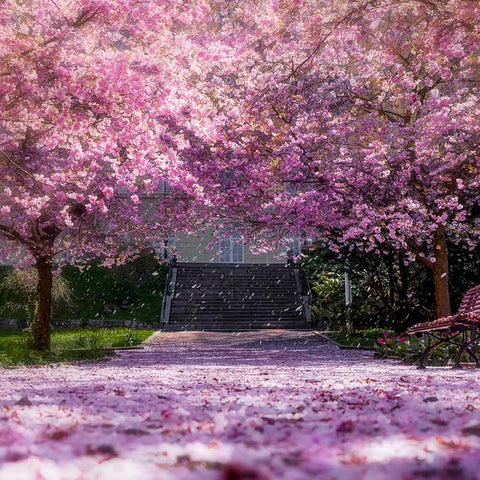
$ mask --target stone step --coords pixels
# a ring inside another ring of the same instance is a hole
[[[177,275],[183,274],[196,275],[212,275],[235,276],[239,276],[247,274],[250,276],[255,275],[259,276],[280,275],[294,275],[295,270],[285,269],[264,269],[266,270],[258,269],[205,269],[177,268]]]
[[[252,312],[239,310],[235,311],[222,311],[209,310],[205,311],[189,311],[185,312],[179,311],[173,312],[170,317],[171,321],[183,321],[187,318],[195,318],[199,319],[206,318],[224,319],[229,321],[242,318],[255,319],[259,318],[261,319],[266,318],[270,319],[275,318],[294,318],[303,317],[303,310],[283,312],[270,312],[266,311],[262,312]]]
[[[193,293],[200,291],[215,292],[215,293],[222,292],[256,292],[260,293],[267,292],[276,292],[280,293],[290,291],[297,286],[295,284],[275,285],[270,284],[263,287],[258,285],[254,286],[210,284],[200,284],[187,285],[179,283],[176,283],[176,291],[190,291]]]
[[[208,308],[211,309],[226,310],[224,309],[235,310],[247,309],[254,311],[269,310],[267,311],[274,310],[281,311],[295,309],[302,307],[303,304],[299,302],[293,302],[287,303],[285,302],[281,304],[275,302],[269,303],[231,303],[227,302],[217,303],[209,302],[193,304],[189,302],[172,302],[171,309],[177,308],[183,310],[190,309],[204,310]]]
[[[260,303],[256,304],[248,303],[230,303],[226,302],[218,303],[212,303],[208,302],[200,304],[193,304],[189,302],[173,302],[171,308],[180,310],[191,309],[203,310],[207,308],[222,310],[224,309],[235,310],[245,309],[262,311],[260,310],[275,310],[282,311],[288,309],[296,309],[302,306],[302,304],[298,302],[292,303],[294,302],[280,304],[276,303]]]
[[[268,306],[275,305],[285,306],[295,304],[303,304],[299,296],[293,296],[271,297],[218,297],[213,298],[205,297],[197,298],[184,295],[173,298],[173,304],[178,305],[213,305],[222,306],[226,305],[249,306],[260,306],[264,305]]]
[[[215,296],[224,295],[240,294],[247,295],[247,294],[259,296],[269,296],[267,295],[281,296],[287,294],[292,295],[292,293],[297,293],[295,287],[280,289],[270,289],[266,288],[262,290],[257,289],[255,290],[238,289],[214,288],[210,289],[206,288],[184,288],[177,285],[175,289],[175,293],[187,294],[198,297],[202,295]]]
[[[299,321],[303,321],[303,315],[289,313],[287,314],[270,316],[266,315],[248,315],[242,314],[230,315],[206,313],[205,314],[185,315],[171,317],[170,322],[171,324],[178,323],[183,323],[187,321],[191,321],[208,322],[213,321],[217,322],[219,321],[230,324],[243,321],[254,322],[271,322],[272,320],[296,323]]]
[[[295,290],[278,292],[272,292],[268,291],[264,292],[245,292],[241,291],[237,292],[232,291],[228,292],[223,291],[219,292],[193,292],[182,290],[177,290],[176,288],[174,299],[180,299],[184,298],[189,299],[194,299],[198,301],[212,301],[216,300],[221,301],[227,298],[230,302],[234,298],[242,301],[250,299],[251,300],[261,299],[266,301],[271,300],[279,300],[296,297],[298,298],[301,296]]]
[[[215,271],[204,272],[187,270],[183,271],[177,271],[177,277],[182,278],[220,278],[224,279],[247,278],[245,277],[258,279],[259,278],[290,278],[295,276],[294,271],[282,271],[266,272],[242,270],[237,272]]]
[[[170,330],[225,330],[229,331],[268,328],[305,328],[302,298],[296,289],[294,270],[281,264],[271,265],[247,264],[234,265],[224,264],[179,264],[177,268],[177,279],[170,311],[170,321],[166,328]]]
[[[293,267],[284,263],[271,263],[267,264],[253,263],[231,263],[199,262],[181,262],[177,264],[177,268],[186,268],[193,269],[198,268],[205,269],[214,268],[231,270],[244,269],[259,269],[263,270],[270,269],[290,269]]]
[[[207,302],[202,303],[184,302],[177,302],[173,301],[170,309],[179,308],[183,309],[187,308],[204,309],[207,307],[215,308],[220,310],[228,308],[231,309],[247,309],[251,310],[260,309],[269,309],[284,310],[288,308],[297,308],[303,305],[301,302],[280,303],[263,303],[259,302],[255,304],[246,302],[240,303],[234,302],[236,303],[223,302],[219,303]]]
[[[220,323],[231,326],[240,324],[240,323],[245,322],[253,324],[264,323],[278,323],[295,325],[304,323],[304,319],[303,315],[281,315],[269,317],[264,315],[252,316],[239,315],[228,317],[221,315],[194,315],[192,316],[183,316],[179,317],[175,320],[172,319],[168,324],[175,325],[181,325],[185,323],[193,323],[191,322],[206,324],[213,323],[217,324]]]
[[[182,290],[196,292],[200,291],[217,292],[223,291],[224,292],[234,292],[238,291],[243,292],[282,292],[287,291],[291,292],[292,288],[296,290],[296,286],[294,283],[278,285],[272,284],[270,283],[264,286],[258,285],[236,285],[214,284],[200,283],[189,285],[178,283],[176,283],[176,290]]]
[[[215,323],[202,324],[193,322],[186,322],[182,324],[168,325],[164,327],[164,331],[206,331],[233,332],[254,330],[271,329],[300,330],[309,329],[308,325],[304,323],[296,323],[292,324],[286,323],[241,323],[234,325],[215,324]]]
[[[253,312],[242,310],[223,311],[213,310],[181,311],[177,310],[172,312],[170,317],[172,321],[183,321],[187,318],[215,318],[219,319],[221,318],[227,320],[243,318],[269,318],[267,319],[276,318],[285,318],[290,317],[294,318],[303,317],[303,309],[298,310],[280,311],[261,311]]]
[[[207,325],[211,323],[220,323],[231,326],[236,325],[240,322],[246,322],[254,324],[258,323],[283,324],[287,323],[293,325],[304,323],[304,316],[280,316],[270,317],[260,316],[256,317],[242,316],[237,316],[229,318],[226,318],[222,316],[214,316],[183,316],[181,320],[171,321],[170,324],[176,324],[181,325],[185,323],[199,322]]]
[[[185,287],[193,287],[201,285],[218,286],[240,286],[245,288],[272,287],[276,286],[281,287],[289,286],[295,279],[261,279],[253,281],[249,280],[237,281],[229,279],[228,281],[207,279],[190,279],[186,280],[177,278],[177,285],[181,285]]]
[[[227,302],[232,303],[238,303],[242,304],[247,303],[255,303],[259,302],[268,304],[273,302],[290,303],[295,299],[300,302],[300,295],[273,295],[269,296],[263,295],[224,295],[208,296],[210,295],[200,296],[188,295],[188,293],[180,293],[172,298],[176,302],[185,303],[193,301],[196,303],[217,303],[219,304]]]
[[[253,281],[249,280],[236,281],[231,279],[227,280],[215,279],[185,279],[177,278],[177,285],[181,285],[185,287],[192,287],[200,285],[219,286],[241,286],[246,288],[265,287],[283,286],[284,287],[290,285],[294,280],[293,278],[289,279],[261,279]]]

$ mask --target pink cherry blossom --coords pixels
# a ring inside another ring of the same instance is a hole
[[[209,3],[201,1],[189,5],[182,1],[156,0],[146,3],[133,0],[109,1],[38,0],[30,2],[7,0],[0,5],[0,62],[1,68],[0,103],[0,261],[22,249],[24,263],[35,263],[43,272],[40,278],[51,279],[53,264],[84,262],[99,256],[109,265],[115,260],[125,261],[140,250],[151,246],[147,238],[163,238],[180,230],[193,230],[199,221],[205,222],[207,214],[198,184],[182,167],[177,151],[185,146],[183,128],[191,128],[193,122],[198,140],[209,136],[196,119],[205,117],[205,97],[196,93],[189,81],[192,62],[186,62],[185,54],[205,47],[200,35],[212,14]],[[34,329],[37,348],[48,348],[50,309],[50,280],[46,280],[41,292]],[[170,199],[158,200],[154,208],[139,208],[142,197],[155,193],[152,189],[138,190],[146,177],[154,184],[171,179]],[[189,116],[184,113],[188,104]],[[198,38],[191,33],[198,30]]]
[[[215,104],[217,117],[226,123],[215,145],[216,159],[211,150],[205,150],[202,163],[195,154],[185,158],[221,217],[227,212],[244,225],[244,234],[254,236],[266,246],[276,246],[286,237],[303,235],[318,240],[336,250],[345,251],[351,244],[368,251],[388,247],[404,251],[410,261],[417,260],[430,268],[435,278],[438,316],[450,314],[448,287],[448,242],[456,242],[471,248],[478,243],[478,194],[480,166],[477,146],[480,112],[478,85],[470,80],[478,68],[480,6],[469,1],[427,2],[413,0],[394,2],[383,0],[376,2],[310,2],[299,7],[293,2],[262,2],[254,7],[232,9],[222,32],[224,42],[227,37],[235,55],[235,76],[228,77],[232,62],[227,49],[212,69],[205,68],[204,78],[218,78],[208,87]]]

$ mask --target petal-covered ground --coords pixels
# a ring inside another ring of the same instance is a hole
[[[433,368],[423,371],[391,361],[375,360],[360,352],[342,351],[309,333],[272,331],[237,334],[189,333],[159,334],[145,350],[123,352],[117,358],[103,362],[0,370],[0,476],[1,480],[188,479],[202,480],[319,479],[480,479],[480,391],[479,372],[472,369],[454,371],[444,368]]]

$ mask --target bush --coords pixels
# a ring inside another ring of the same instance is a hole
[[[312,308],[312,317],[323,329],[346,330],[346,321],[349,315],[354,329],[366,329],[376,327],[388,328],[398,333],[405,331],[413,324],[433,320],[435,316],[434,284],[431,272],[418,262],[408,263],[403,253],[386,248],[380,253],[369,253],[356,249],[345,251],[340,254],[332,252],[318,244],[315,250],[306,252],[306,257],[302,262],[302,266],[308,275],[314,297]],[[449,248],[449,270],[452,310],[456,311],[464,294],[468,289],[477,284],[480,277],[480,245],[471,252],[464,246],[451,244]],[[344,266],[347,256],[349,260],[352,284],[352,304],[349,310],[344,306]]]
[[[134,318],[150,322],[160,321],[160,315],[166,276],[168,270],[167,266],[159,264],[153,255],[146,253],[138,258],[124,265],[108,268],[93,264],[81,269],[73,266],[68,266],[63,269],[63,273],[74,288],[74,301],[66,308],[56,309],[54,317],[58,320],[67,320],[72,318],[89,319],[130,319]]]
[[[407,363],[413,363],[417,362],[428,343],[428,337],[425,335],[419,336],[406,334],[397,336],[385,331],[377,340],[377,347],[375,356],[379,358],[394,357],[399,357]],[[453,360],[457,354],[458,346],[450,344],[441,344],[430,352],[428,359],[429,363],[444,365]],[[467,354],[461,359],[468,362]]]
[[[56,275],[54,282],[54,295],[56,299],[53,306],[52,317],[52,325],[68,327],[70,320],[98,319],[115,320],[129,320],[133,319],[150,323],[159,322],[166,276],[168,267],[160,264],[152,254],[146,253],[127,264],[110,268],[99,266],[98,262],[84,267],[68,266],[64,267],[61,275]],[[17,271],[11,267],[0,267],[0,318],[10,318],[25,322],[33,317],[36,299],[36,272],[30,273],[28,278],[22,273],[23,288],[18,286],[19,278],[14,282],[9,279],[14,273],[18,276]],[[5,282],[9,282],[10,288],[4,288]]]
[[[302,263],[302,267],[307,273],[313,294],[312,315],[312,321],[317,328],[345,331],[348,317],[352,322],[354,330],[365,329],[376,327],[384,327],[387,323],[378,301],[372,293],[368,280],[364,273],[359,271],[357,263],[353,263],[351,269],[352,291],[352,303],[348,308],[345,304],[344,277],[344,259],[338,257],[338,255],[324,248],[308,252]]]
[[[335,332],[329,333],[329,337],[338,343],[342,345],[353,346],[355,347],[360,346],[368,346],[375,347],[377,344],[377,339],[384,334],[384,329],[372,328],[374,329],[359,330],[352,334],[343,332]]]
[[[12,268],[8,270],[1,283],[0,287],[2,295],[4,298],[3,306],[0,307],[0,314],[19,315],[24,318],[29,322],[33,320],[37,304],[37,294],[38,274],[36,268]],[[52,298],[54,305],[64,304],[68,305],[72,299],[72,290],[68,281],[59,274],[55,274],[53,279]]]
[[[315,299],[312,305],[312,318],[315,324],[321,323],[328,328],[335,328],[343,326],[343,320],[347,314],[347,309],[344,304],[343,291],[344,280],[342,275],[335,271],[320,270],[316,274],[314,279],[311,285],[311,289]]]

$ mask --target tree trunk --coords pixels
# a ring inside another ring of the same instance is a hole
[[[435,285],[436,305],[436,317],[439,318],[445,317],[451,315],[451,311],[449,291],[448,262],[448,253],[445,230],[443,227],[439,227],[435,233],[434,237],[435,255],[436,261],[432,267]]]
[[[42,351],[50,349],[50,329],[52,298],[53,274],[53,262],[51,258],[45,257],[37,258],[36,266],[38,274],[38,284],[37,288],[38,300],[33,327],[33,349]]]

